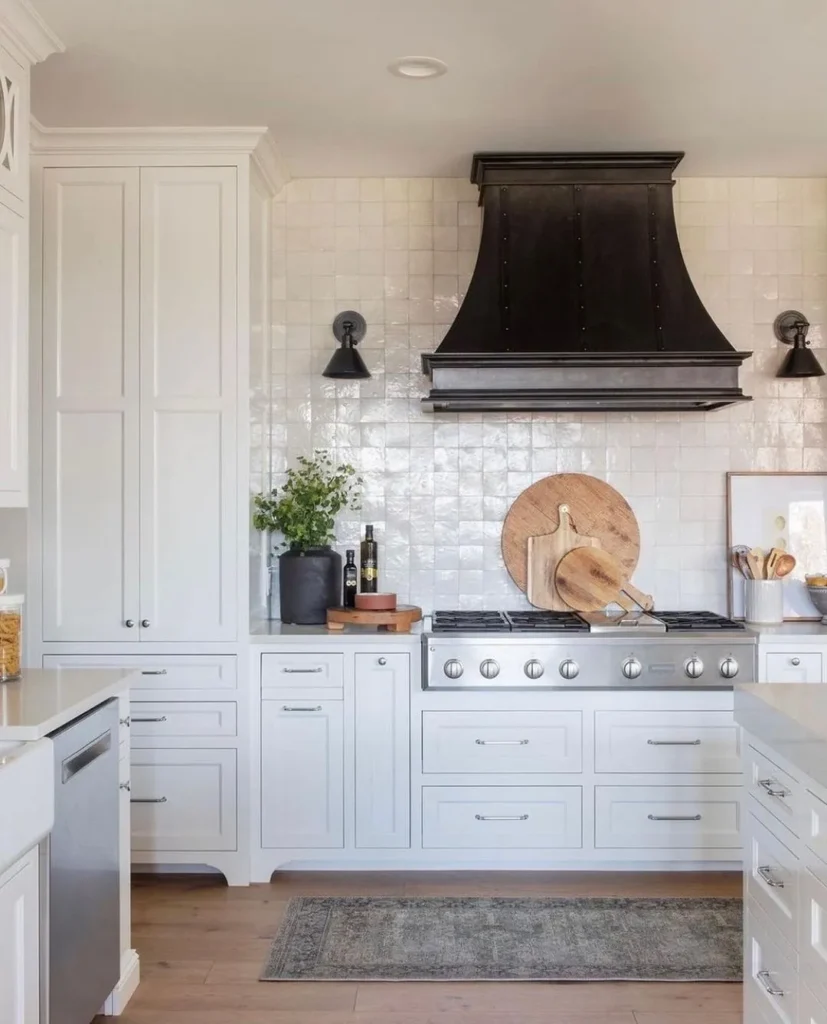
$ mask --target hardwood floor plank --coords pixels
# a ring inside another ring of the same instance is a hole
[[[155,960],[145,955],[140,958],[140,971],[142,983],[147,984],[153,981],[173,982],[177,984],[203,984],[206,980],[215,963],[210,960]]]
[[[185,1010],[171,1013],[161,1010],[131,1010],[119,1019],[118,1024],[634,1024],[634,1014],[628,1013],[558,1015],[553,1012],[527,1013],[506,1011],[480,1012],[471,1016],[466,1012],[424,1013],[395,1012],[391,1013],[369,1014],[329,1011],[235,1010],[230,1019],[224,1010],[214,1011]],[[110,1018],[98,1017],[93,1024],[111,1024]]]
[[[634,1013],[636,1024],[699,1024],[697,1015],[684,1013],[637,1011]],[[712,1013],[705,1013],[702,1024],[742,1024],[743,1016],[739,1010],[734,1012]]]
[[[130,1005],[130,1011],[163,1010],[171,1015],[178,1011],[199,1008],[205,1011],[220,1011],[226,1013],[237,1010],[305,1010],[354,1011],[357,984],[348,982],[334,982],[322,984],[288,983],[261,983],[256,981],[231,985],[188,985],[154,981],[146,986],[140,986]]]

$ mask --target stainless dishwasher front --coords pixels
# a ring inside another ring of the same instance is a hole
[[[117,700],[110,700],[51,735],[55,756],[55,824],[47,843],[45,869],[47,876],[45,910],[48,932],[43,968],[45,1024],[90,1024],[120,978],[119,827],[119,725]]]

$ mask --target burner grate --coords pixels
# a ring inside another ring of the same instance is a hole
[[[435,611],[432,616],[432,631],[436,633],[450,633],[473,632],[495,633],[510,632],[510,626],[503,613],[496,611],[470,611]]]
[[[540,611],[508,611],[504,613],[506,620],[510,623],[512,631],[521,632],[556,633],[589,632],[589,625],[573,612],[559,611]]]
[[[744,624],[708,611],[655,611],[651,613],[666,625],[667,631],[734,631],[746,629]]]

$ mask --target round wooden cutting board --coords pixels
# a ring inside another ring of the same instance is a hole
[[[640,534],[638,524],[632,509],[620,493],[604,481],[586,474],[564,473],[548,476],[524,490],[512,504],[504,521],[502,535],[502,549],[506,568],[520,590],[526,591],[528,538],[552,533],[558,529],[558,508],[562,503],[568,506],[573,524],[579,534],[598,539],[602,548],[618,561],[629,579],[637,565],[640,549]]]

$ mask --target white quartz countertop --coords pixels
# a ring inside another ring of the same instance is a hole
[[[737,686],[735,690],[735,716],[737,723],[821,785],[827,786],[827,684],[769,683]]]
[[[112,697],[128,690],[128,680],[135,673],[131,670],[89,669],[33,669],[24,671],[21,679],[0,684],[0,741],[31,741],[43,738]]]
[[[305,626],[285,624],[275,620],[256,623],[251,626],[251,642],[260,645],[309,641],[334,644],[343,641],[386,645],[391,644],[408,645],[419,642],[423,625],[421,621],[413,625],[410,633],[401,633],[391,632],[372,627],[347,626],[342,630],[329,630],[323,625]]]
[[[798,641],[804,643],[827,644],[827,625],[823,625],[820,621],[790,621],[774,626],[751,625],[749,628],[759,635],[760,644],[770,644],[774,643],[783,644]]]

